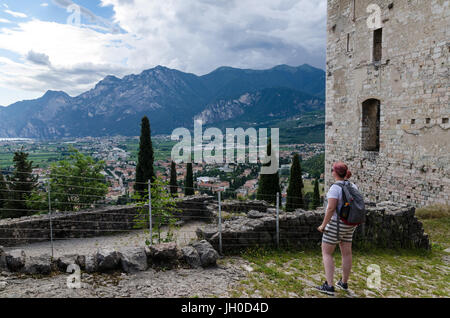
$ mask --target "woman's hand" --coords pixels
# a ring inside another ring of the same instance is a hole
[[[316,229],[320,232],[323,233],[325,229],[325,226],[327,225],[322,224]]]

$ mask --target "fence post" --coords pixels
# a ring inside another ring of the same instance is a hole
[[[219,189],[218,194],[218,205],[219,213],[218,220],[219,238],[219,251],[221,255],[222,253],[222,228],[221,219],[222,221],[221,214],[221,192]]]
[[[149,178],[148,182],[148,186],[149,200],[149,221],[150,239],[150,244],[151,246],[153,242],[152,229],[152,212],[151,195],[151,181]]]
[[[52,219],[51,199],[51,190],[50,181],[48,181],[48,185],[47,189],[48,195],[48,203],[49,215],[50,231],[51,249],[51,254],[53,260],[54,255],[53,238]]]
[[[280,238],[279,233],[279,199],[279,194],[277,191],[276,200],[276,236],[277,248],[279,248],[279,242]]]

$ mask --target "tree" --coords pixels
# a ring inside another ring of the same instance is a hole
[[[320,197],[319,186],[319,182],[318,178],[315,179],[314,190],[313,198],[312,209],[314,210],[320,206]]]
[[[325,161],[325,155],[326,154],[322,153],[320,154],[310,158],[307,160],[301,162],[303,171],[307,172],[308,173],[315,178],[320,178],[321,173],[324,173]]]
[[[141,197],[144,197],[146,192],[148,192],[148,185],[147,187],[148,180],[154,181],[155,179],[154,166],[153,168],[154,158],[153,149],[152,145],[150,123],[148,118],[144,116],[141,123],[141,132],[137,166],[136,167],[136,182],[134,188],[136,192],[138,192]]]
[[[176,196],[177,196],[177,178],[176,165],[174,161],[171,162],[170,179],[170,191],[171,195]]]
[[[304,199],[304,204],[305,210],[310,210],[312,205],[313,192],[306,192],[303,199]]]
[[[259,185],[258,184],[257,197],[258,200],[264,200],[271,203],[276,203],[276,194],[281,193],[278,170],[277,172],[272,174],[260,174]],[[267,156],[271,158],[272,152],[272,145],[270,140],[267,146]],[[270,166],[272,162],[268,161],[270,162],[262,165],[265,166]]]
[[[194,190],[193,177],[192,163],[187,163],[187,169],[185,181],[185,195],[193,195],[195,194]]]
[[[33,192],[37,189],[38,183],[37,184],[38,176],[32,175],[33,165],[33,161],[28,160],[28,154],[21,151],[15,152],[13,160],[14,164],[14,171],[12,176],[8,176],[9,190],[10,190],[8,198],[4,206],[4,210],[2,214],[2,218],[27,216],[28,215],[35,214],[27,207],[27,201]]]
[[[289,185],[287,190],[287,194],[286,211],[289,212],[299,208],[304,208],[304,204],[302,192],[303,187],[304,187],[302,179],[302,174],[299,156],[298,154],[295,154],[293,158],[291,168],[289,181]]]
[[[147,245],[153,243],[153,239],[156,238],[158,243],[165,242],[173,241],[173,232],[172,230],[177,219],[174,215],[177,212],[181,212],[181,210],[177,208],[176,200],[167,189],[168,183],[164,181],[160,178],[156,178],[154,182],[151,185],[151,195],[152,217],[152,223],[154,231],[151,240],[146,240]],[[149,220],[148,197],[146,201],[137,202],[138,214],[135,218],[135,228],[143,228],[148,229]],[[168,226],[168,230],[165,240],[161,236],[161,231],[163,226]]]
[[[102,161],[95,162],[92,157],[84,155],[74,148],[69,149],[70,154],[69,159],[53,163],[50,167],[50,188],[52,209],[63,211],[76,211],[85,208],[91,207],[94,202],[104,200],[108,187],[105,176],[100,173],[105,169],[105,163]]]

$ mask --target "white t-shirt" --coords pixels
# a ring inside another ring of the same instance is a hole
[[[338,199],[337,210],[339,210],[342,206],[344,202],[343,203],[342,189],[341,187],[335,184],[333,184],[328,191],[326,196],[327,200],[331,198]],[[337,220],[337,214],[336,209],[335,211],[332,218],[333,220]],[[354,183],[350,182],[351,186],[352,186],[357,189],[358,189],[356,185]],[[338,181],[335,183],[344,183],[344,181]]]

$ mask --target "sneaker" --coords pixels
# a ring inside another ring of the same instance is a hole
[[[327,282],[326,282],[322,285],[315,288],[320,292],[330,295],[334,295],[335,290],[333,286],[329,286]]]
[[[345,291],[348,291],[348,285],[347,283],[343,283],[341,279],[336,283],[336,287]]]

